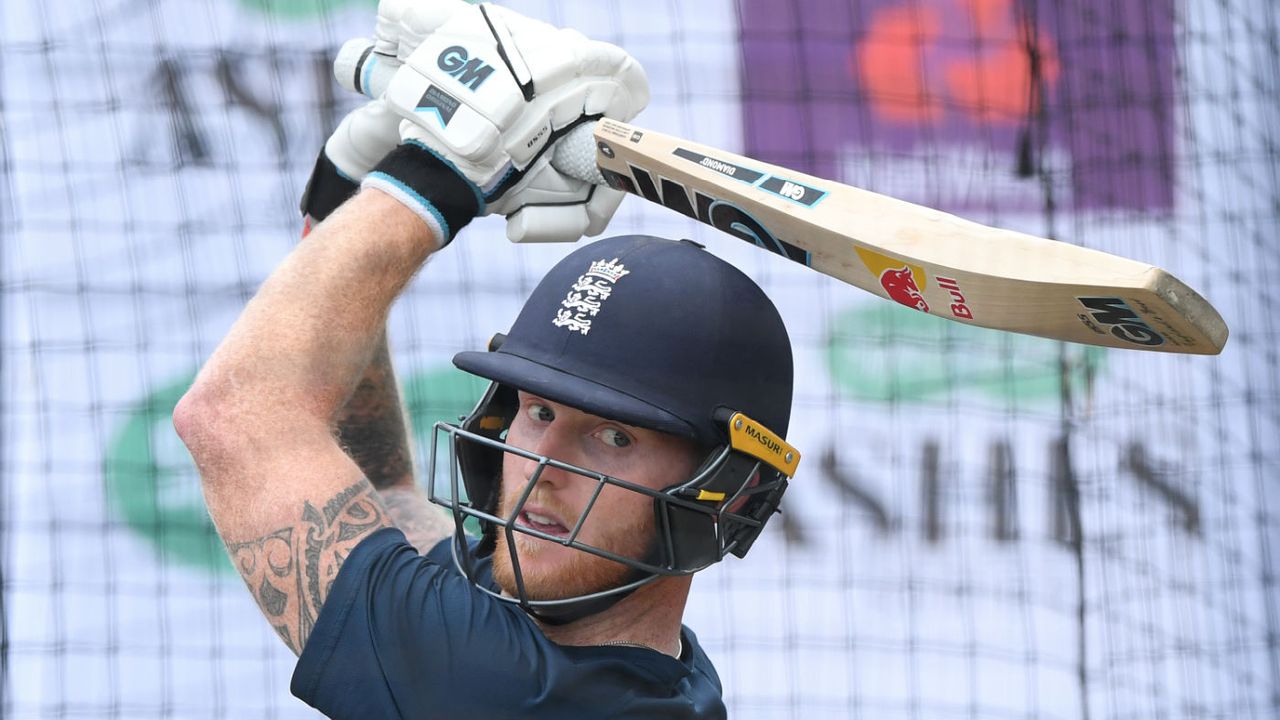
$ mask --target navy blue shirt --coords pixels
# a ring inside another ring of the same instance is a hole
[[[720,680],[690,629],[682,628],[683,654],[679,660],[647,648],[624,646],[560,646],[547,639],[524,610],[479,591],[453,566],[450,539],[442,541],[425,556],[418,555],[399,529],[385,528],[363,539],[344,562],[296,667],[291,684],[292,693],[335,720],[398,718],[534,719],[639,718],[725,718]],[[493,586],[485,565],[485,580]]]

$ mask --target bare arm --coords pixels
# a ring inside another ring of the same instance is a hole
[[[388,524],[388,510],[367,482],[357,481],[319,507],[305,500],[295,521],[248,540],[238,541],[224,538],[229,555],[274,630],[295,654],[300,654],[319,615],[320,610],[341,565],[354,546],[369,533]]]
[[[381,497],[393,521],[405,534],[410,543],[424,554],[440,540],[453,532],[453,521],[444,509],[431,504],[424,492],[415,485],[407,419],[403,408],[385,333],[376,343],[373,356],[351,397],[340,412],[337,421],[339,439],[345,451],[358,465]]]
[[[350,201],[304,239],[263,284],[175,410],[174,424],[196,461],[209,511],[240,572],[267,618],[294,652],[302,650],[338,571],[351,549],[369,534],[392,523],[387,506],[356,463],[342,451],[331,429],[372,358],[385,324],[389,306],[438,243],[425,224],[402,204],[375,190],[365,190]]]

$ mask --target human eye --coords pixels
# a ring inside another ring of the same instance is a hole
[[[545,405],[536,402],[532,402],[527,405],[526,412],[527,416],[532,420],[543,423],[549,423],[553,421],[555,417],[554,411]]]
[[[598,434],[601,440],[612,447],[619,448],[624,448],[630,446],[633,442],[631,437],[622,431],[616,428],[607,427],[602,429]]]

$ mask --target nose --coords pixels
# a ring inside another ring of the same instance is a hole
[[[539,436],[529,449],[532,453],[569,464],[576,464],[573,450],[572,435],[565,423],[552,422]],[[538,477],[538,483],[554,487],[563,485],[571,479],[573,474],[549,464],[543,467]],[[525,480],[531,480],[538,471],[540,461],[524,457],[521,467]]]

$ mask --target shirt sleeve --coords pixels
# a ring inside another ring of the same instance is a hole
[[[426,708],[442,710],[480,677],[487,677],[488,701],[521,701],[537,693],[537,659],[538,645],[528,634],[537,630],[512,612],[510,607],[474,590],[466,578],[417,553],[397,528],[386,528],[370,535],[358,545],[343,564],[297,664],[290,687],[293,694],[332,718],[413,717]]]

